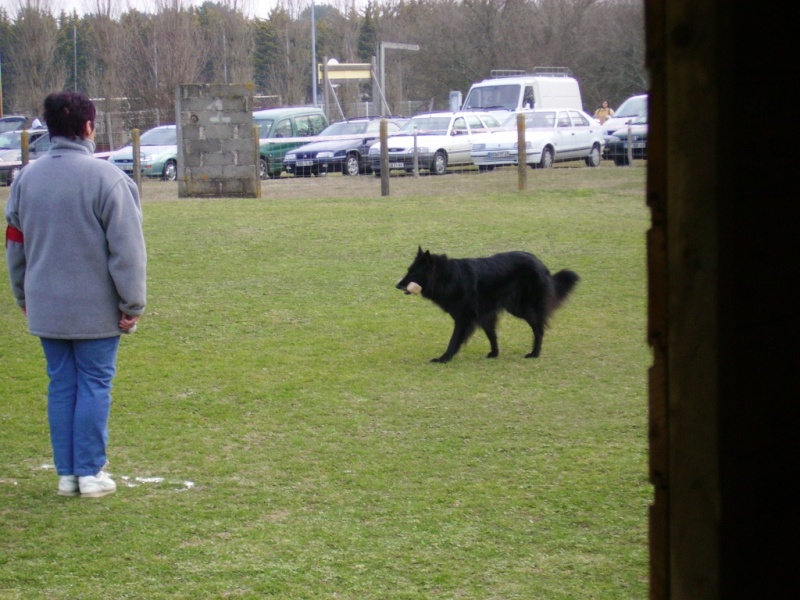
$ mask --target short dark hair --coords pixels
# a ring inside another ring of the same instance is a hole
[[[94,130],[96,114],[96,109],[92,101],[84,94],[77,92],[56,92],[47,96],[44,102],[43,116],[51,136],[60,136],[72,139],[79,138],[83,140],[86,136],[86,123],[91,121]]]

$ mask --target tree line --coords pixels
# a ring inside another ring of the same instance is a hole
[[[95,0],[83,14],[54,12],[50,0],[17,0],[13,12],[0,8],[0,58],[3,114],[38,115],[45,94],[59,89],[78,90],[107,103],[105,109],[157,115],[157,122],[174,123],[175,88],[184,83],[253,83],[256,95],[271,98],[276,105],[312,104],[311,0],[280,0],[265,19],[247,17],[241,0],[220,0],[195,6],[181,0],[153,0],[148,12],[122,6],[118,0]],[[590,113],[606,98],[613,107],[628,97],[648,89],[644,60],[644,8],[641,0],[371,0],[359,8],[353,0],[318,1],[314,8],[316,63],[329,56],[343,63],[373,61],[381,42],[419,45],[419,51],[385,51],[385,95],[392,114],[406,114],[409,99],[435,109],[447,109],[451,90],[467,91],[472,82],[488,77],[492,69],[533,70],[536,66],[569,67],[581,85],[584,106]],[[342,107],[379,98],[370,82],[342,85],[336,92]]]

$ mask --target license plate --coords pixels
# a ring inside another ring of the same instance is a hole
[[[633,142],[631,145],[632,148],[639,149],[647,147],[645,142]]]
[[[401,162],[390,162],[389,164],[389,168],[392,169],[403,169],[405,165]]]
[[[300,160],[296,161],[296,166],[301,167],[308,167],[313,166],[313,161],[309,160]]]
[[[498,158],[506,158],[510,156],[510,152],[508,151],[494,151],[487,154],[491,157]]]

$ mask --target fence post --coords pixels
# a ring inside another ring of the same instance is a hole
[[[262,196],[262,186],[260,170],[260,151],[259,130],[259,126],[254,125],[254,134],[255,156],[255,165],[256,187],[256,197],[259,198]]]
[[[140,142],[140,130],[136,128],[131,130],[131,141],[133,165],[133,178],[136,184],[141,198],[142,192],[141,167]]]
[[[388,148],[388,122],[386,118],[380,120],[380,141],[381,159],[380,157],[381,170],[380,174],[381,178],[381,196],[388,196],[390,192],[389,187],[389,171]]]
[[[414,136],[413,163],[413,167],[414,177],[417,178],[419,177],[419,168],[418,145],[418,130],[416,127],[414,130]]]
[[[632,127],[629,121],[627,128],[627,153],[626,151],[627,157],[627,166],[632,166],[633,157],[632,146],[633,148],[632,131]]]
[[[527,155],[525,141],[525,124],[526,120],[524,114],[520,113],[517,116],[517,126],[518,140],[517,144],[518,162],[518,190],[522,191],[526,190],[527,184]]]
[[[29,144],[30,136],[28,130],[24,129],[21,133],[21,158],[22,166],[28,165],[29,161]]]

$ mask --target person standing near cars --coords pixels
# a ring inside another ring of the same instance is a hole
[[[608,101],[604,100],[601,105],[601,107],[596,110],[593,116],[598,119],[601,125],[609,118],[615,116],[614,110],[609,107]]]
[[[13,295],[27,318],[30,333],[40,338],[49,378],[47,411],[55,465],[59,476],[58,495],[66,496],[100,497],[116,492],[116,484],[105,471],[112,383],[115,373],[120,334],[133,331],[146,304],[146,250],[142,227],[142,212],[136,184],[117,167],[93,157],[96,110],[88,96],[75,92],[58,92],[45,98],[43,116],[53,143],[46,155],[27,165],[14,180],[6,207],[6,254]]]

